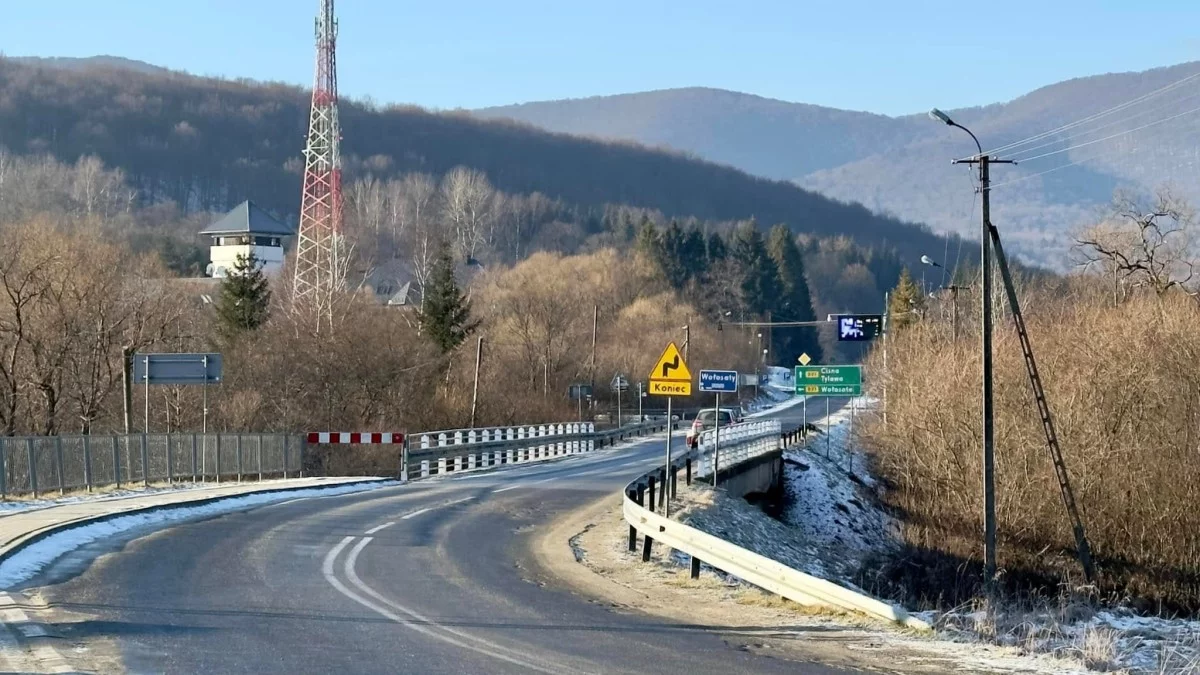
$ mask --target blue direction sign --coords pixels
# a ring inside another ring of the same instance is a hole
[[[699,378],[699,387],[700,391],[709,392],[732,393],[737,392],[738,382],[738,373],[734,371],[708,370],[701,370]]]

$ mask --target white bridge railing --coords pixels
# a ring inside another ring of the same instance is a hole
[[[908,614],[905,609],[791,568],[779,562],[655,512],[654,483],[659,483],[660,491],[671,489],[660,467],[644,474],[627,485],[623,497],[623,515],[630,527],[629,550],[636,551],[638,532],[644,536],[642,559],[648,562],[654,540],[690,556],[692,577],[698,577],[702,562],[765,590],[804,605],[817,605],[858,612],[918,629],[929,630],[929,624]],[[694,461],[698,477],[712,476],[715,463],[723,472],[782,447],[779,421],[740,423],[720,431],[720,442],[714,453],[717,430],[704,431],[698,448],[681,455],[679,463]],[[648,488],[650,499],[644,499]]]
[[[406,438],[401,463],[403,480],[538,461],[589,452],[631,438],[665,431],[670,423],[664,420],[632,425],[597,432],[592,422],[564,423],[481,429],[439,431],[414,434]]]
[[[778,420],[764,420],[739,423],[727,427],[710,429],[701,433],[698,446],[693,454],[695,476],[702,478],[711,477],[714,472],[727,470],[750,460],[779,449],[779,440],[782,426]]]

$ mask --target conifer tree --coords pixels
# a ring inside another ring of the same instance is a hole
[[[637,249],[651,260],[657,263],[661,256],[661,251],[662,243],[660,235],[656,226],[649,218],[644,218],[639,229],[637,237]]]
[[[890,293],[888,306],[889,318],[888,327],[889,331],[901,330],[918,320],[918,312],[924,307],[923,299],[919,287],[912,278],[908,268],[904,267],[901,272],[897,285]]]
[[[815,316],[801,252],[791,231],[784,224],[778,224],[769,232],[768,251],[776,266],[782,291],[775,305],[772,318],[777,321],[815,321]],[[817,363],[821,363],[822,355],[817,328],[813,327],[779,328],[773,342],[779,363],[794,365],[801,354],[806,353]]]
[[[761,316],[772,310],[781,290],[776,266],[769,256],[762,235],[755,222],[752,220],[739,225],[735,231],[732,247],[732,255],[739,267],[739,288],[743,306],[748,313]]]
[[[718,232],[714,231],[708,235],[706,242],[706,256],[709,263],[712,263],[724,260],[727,255],[727,248],[724,240]]]
[[[267,278],[263,272],[261,262],[252,252],[248,256],[238,255],[232,268],[222,281],[216,306],[219,334],[227,340],[233,339],[242,334],[259,328],[268,318],[271,295]]]
[[[459,346],[479,324],[470,320],[470,301],[461,291],[455,278],[455,265],[449,242],[443,239],[439,244],[437,256],[432,267],[430,279],[424,289],[420,314],[423,329],[433,342],[445,353],[449,353]]]

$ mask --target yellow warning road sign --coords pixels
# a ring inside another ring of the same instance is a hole
[[[678,396],[690,396],[692,387],[692,376],[676,345],[672,342],[668,345],[652,370],[649,377],[649,393],[653,395]]]
[[[799,363],[803,366],[807,366],[812,360],[807,353],[802,353],[798,359]]]

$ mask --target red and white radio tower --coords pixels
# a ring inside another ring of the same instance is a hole
[[[336,62],[337,23],[334,11],[334,0],[320,0],[320,12],[316,20],[316,66],[307,143],[304,153],[306,160],[295,267],[293,302],[296,307],[316,311],[319,324],[326,321],[332,324],[332,302],[334,294],[341,287],[345,277],[342,236],[342,206],[341,164],[339,147],[341,134],[338,116]]]

